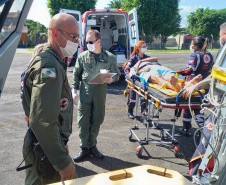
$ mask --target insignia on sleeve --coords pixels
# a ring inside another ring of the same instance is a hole
[[[207,54],[206,53],[203,57],[203,59],[205,63],[209,63],[211,59],[209,55]]]
[[[194,64],[194,60],[190,60],[189,63],[190,64]]]
[[[89,74],[88,71],[85,71],[83,74],[84,77],[88,77]]]
[[[42,68],[42,78],[56,78],[56,72],[55,68]]]

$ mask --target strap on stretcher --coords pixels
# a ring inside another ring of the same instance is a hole
[[[143,78],[138,75],[133,75],[132,78],[133,83],[135,83],[135,77],[139,78],[144,86],[144,90],[146,91],[147,90],[146,85],[147,83],[144,78]]]

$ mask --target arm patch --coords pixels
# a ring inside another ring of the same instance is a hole
[[[42,78],[56,78],[56,69],[54,68],[42,68],[41,74],[42,72]]]

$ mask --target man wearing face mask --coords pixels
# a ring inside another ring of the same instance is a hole
[[[24,139],[23,154],[25,160],[26,176],[25,183],[26,185],[37,184],[47,184],[76,178],[75,177],[75,168],[72,160],[69,154],[67,143],[72,130],[73,114],[73,101],[70,87],[68,81],[66,71],[67,67],[63,59],[74,54],[77,49],[79,41],[79,31],[76,19],[72,15],[60,13],[55,15],[50,22],[48,32],[48,43],[44,45],[42,52],[35,56],[28,67],[27,71],[24,78],[23,106],[26,116],[29,117],[30,127]]]
[[[201,36],[196,36],[198,37],[193,38],[190,46],[190,50],[193,52],[190,56],[187,62],[187,68],[182,69],[176,72],[179,74],[186,76],[187,81],[190,81],[195,77],[201,74],[202,75],[202,79],[205,79],[210,74],[212,67],[214,63],[213,56],[207,49],[209,44],[208,38],[205,38]],[[189,109],[183,109],[183,128],[179,129],[179,134],[186,135],[184,136],[189,136],[189,131],[191,127],[191,121],[192,117]],[[201,112],[200,114],[200,109],[194,109],[194,110],[196,121],[201,126],[203,126],[204,120],[204,116]]]
[[[141,62],[150,62],[157,63],[158,61],[159,60],[155,57],[151,57],[145,54],[147,50],[147,46],[145,42],[146,41],[140,40],[135,44],[133,52],[131,54],[130,58],[123,64],[123,68],[126,76],[130,74],[130,70],[136,63]],[[132,91],[129,92],[129,93],[127,105],[128,105],[128,116],[130,119],[134,119],[133,111],[135,106],[136,98],[136,92]],[[144,115],[146,107],[146,102],[144,97],[140,97],[141,114]]]
[[[72,88],[72,92],[75,106],[77,104],[78,98],[77,91],[80,87],[80,95],[78,105],[77,120],[79,128],[80,145],[81,149],[78,155],[73,158],[76,163],[83,159],[87,156],[91,155],[95,157],[101,159],[105,156],[96,148],[97,142],[97,137],[99,132],[100,126],[103,123],[105,114],[105,107],[107,88],[107,84],[118,81],[120,76],[120,70],[118,69],[115,56],[101,47],[101,37],[100,33],[96,30],[91,30],[87,32],[86,38],[86,42],[88,50],[84,52],[78,57],[73,73]],[[100,71],[102,69],[106,69],[113,73],[118,73],[112,78],[105,78],[106,83],[102,84],[89,84],[88,82],[94,78]]]
[[[222,24],[221,23],[219,35],[220,37],[219,42],[220,40],[220,46],[221,46],[216,56],[216,58],[217,58],[222,49],[226,42],[226,22]]]

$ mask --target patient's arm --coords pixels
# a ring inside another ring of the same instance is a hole
[[[139,65],[143,62],[154,61],[158,62],[158,58],[156,57],[149,57],[151,58],[146,58],[141,60],[137,62],[134,66],[135,67],[137,72],[138,72]]]

